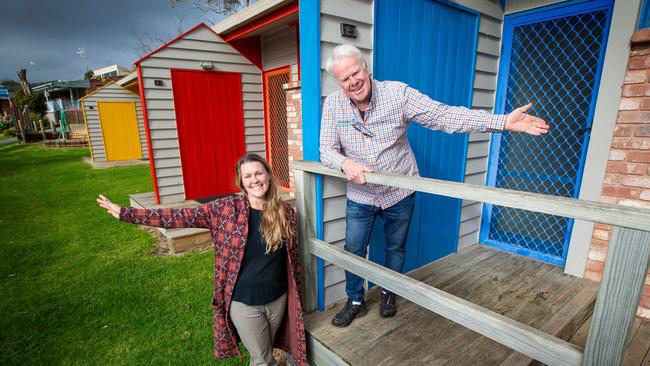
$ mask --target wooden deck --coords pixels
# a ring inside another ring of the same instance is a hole
[[[551,334],[569,340],[576,345],[583,346],[588,332],[589,319],[594,305],[598,287],[598,283],[564,274],[560,268],[524,257],[480,246],[474,246],[411,272],[410,276],[454,295]],[[351,365],[426,365],[437,364],[460,365],[527,365],[534,361],[504,346],[403,299],[398,298],[398,315],[389,319],[381,318],[378,313],[378,292],[376,288],[367,295],[368,315],[355,321],[347,328],[337,328],[331,325],[330,320],[342,306],[306,315],[306,328],[309,334],[338,360]],[[625,361],[627,365],[649,365],[648,350],[650,346],[650,324],[636,321]]]

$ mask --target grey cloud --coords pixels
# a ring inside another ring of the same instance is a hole
[[[111,1],[95,0],[84,1],[74,0],[3,0],[0,6],[0,73],[0,79],[8,78],[16,80],[15,70],[20,67],[27,68],[30,82],[53,80],[73,80],[82,78],[87,65],[76,53],[78,47],[85,43],[87,56],[86,61],[90,69],[111,65],[115,63],[130,67],[139,56],[134,48],[137,43],[132,33],[133,28],[138,33],[148,32],[166,39],[175,35],[179,14],[183,19],[182,28],[187,29],[205,19],[205,15],[185,4],[177,5],[175,9],[170,7],[168,0],[115,0]],[[35,63],[30,67],[30,61]]]

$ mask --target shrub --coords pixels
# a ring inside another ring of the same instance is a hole
[[[17,136],[16,135],[16,133],[14,127],[11,127],[7,129],[2,133],[6,136],[13,137]]]
[[[2,133],[6,130],[14,127],[13,118],[13,117],[4,118],[0,117],[0,133]]]
[[[35,112],[40,114],[44,114],[47,110],[46,100],[43,93],[35,93],[30,96],[25,95],[22,90],[18,90],[15,95],[14,99],[21,112],[25,105],[27,106],[31,112]]]

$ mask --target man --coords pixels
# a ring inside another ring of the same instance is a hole
[[[366,64],[358,48],[350,45],[340,45],[335,47],[326,67],[341,89],[330,94],[325,101],[321,123],[320,150],[321,161],[329,167],[342,170],[347,178],[346,237],[345,250],[365,258],[373,221],[377,215],[384,218],[385,246],[385,267],[401,272],[404,260],[405,244],[414,204],[414,192],[409,190],[371,184],[366,184],[365,172],[382,172],[418,176],[418,170],[413,152],[409,144],[406,133],[410,122],[416,122],[427,128],[452,133],[504,131],[514,131],[537,135],[548,132],[549,127],[544,120],[525,114],[532,104],[519,108],[507,115],[491,115],[483,111],[473,111],[463,107],[451,107],[435,101],[404,83],[392,81],[379,81],[371,79]],[[332,320],[332,325],[344,327],[350,324],[354,318],[367,314],[364,298],[363,279],[346,271],[346,291],[348,298],[346,305]],[[397,311],[395,295],[383,289],[379,311],[382,317],[393,317]]]

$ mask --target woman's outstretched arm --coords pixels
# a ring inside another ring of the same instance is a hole
[[[100,194],[97,199],[99,206],[105,209],[112,216],[122,221],[150,226],[168,228],[178,228],[201,227],[206,228],[210,227],[211,215],[210,203],[195,207],[189,208],[171,208],[149,209],[140,209],[132,207],[122,207],[112,202],[107,198]]]

